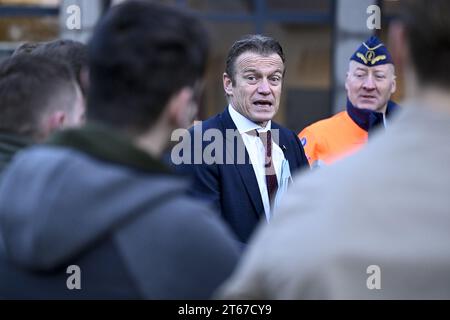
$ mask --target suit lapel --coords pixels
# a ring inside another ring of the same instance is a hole
[[[296,170],[295,164],[296,162],[295,153],[292,149],[291,151],[291,146],[290,142],[291,142],[287,136],[284,130],[276,123],[272,121],[272,129],[277,129],[279,137],[278,136],[279,143],[279,147],[282,149],[285,159],[288,160],[289,166],[292,173]]]
[[[237,141],[231,141],[234,140],[233,136],[226,136],[226,129],[238,130],[232,119],[227,107],[224,112],[219,116],[223,126],[222,131],[226,140],[226,154],[234,154],[233,160],[234,166],[240,174],[243,183],[252,202],[258,216],[264,214],[264,208],[259,188],[253,167],[250,162],[248,153],[246,149],[242,138],[240,134],[237,135]],[[245,164],[237,164],[237,151],[240,147],[236,145],[236,142],[245,148]],[[234,151],[230,149],[234,147]]]

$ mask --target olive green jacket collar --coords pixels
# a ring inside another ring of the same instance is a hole
[[[159,160],[153,157],[146,152],[135,146],[130,139],[113,131],[113,130],[105,126],[97,124],[86,124],[83,128],[75,129],[70,129],[58,132],[49,139],[47,144],[72,148],[81,151],[99,159],[110,162],[138,169],[150,173],[157,173],[174,174],[171,170]]]

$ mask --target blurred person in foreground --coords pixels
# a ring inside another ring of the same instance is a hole
[[[404,107],[396,116],[387,131],[376,136],[364,150],[336,164],[298,179],[288,193],[272,224],[259,231],[237,272],[219,293],[220,298],[281,299],[450,299],[450,166],[450,145],[447,140],[450,135],[450,11],[450,2],[446,0],[416,1],[401,0],[403,18],[390,26],[391,49],[397,66],[405,72],[406,96]]]
[[[54,61],[47,57],[39,57],[28,55],[19,55],[8,58],[0,64],[0,172],[2,172],[11,161],[17,152],[32,144],[42,142],[57,130],[78,126],[83,123],[85,108],[81,92],[74,77],[66,64],[59,61]]]
[[[159,159],[167,146],[172,129],[189,125],[197,109],[196,92],[205,70],[208,46],[206,32],[197,19],[178,10],[146,1],[130,0],[109,10],[96,28],[89,49],[90,83],[88,117],[92,122],[80,129],[62,132],[54,136],[47,146],[34,147],[18,155],[6,172],[0,185],[0,237],[3,241],[3,248],[0,252],[0,298],[84,298],[207,299],[232,271],[238,258],[239,250],[235,240],[216,214],[200,203],[185,196],[187,183],[168,169]],[[76,268],[80,271],[78,283],[82,290],[77,290]],[[33,172],[33,179],[27,179]]]

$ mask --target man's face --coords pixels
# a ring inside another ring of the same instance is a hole
[[[387,103],[396,89],[396,84],[393,65],[387,64],[372,67],[368,67],[355,61],[351,61],[349,67],[345,84],[347,95],[351,103],[356,107],[362,109],[367,109],[379,112],[385,112]]]
[[[230,103],[234,108],[238,112],[250,120],[262,126],[266,125],[268,121],[272,119],[278,111],[282,87],[282,80],[284,69],[284,64],[281,58],[278,54],[273,54],[265,56],[252,52],[244,52],[236,59],[234,67],[235,79],[235,84],[233,85],[229,76],[225,73],[223,79],[225,92],[227,93]]]

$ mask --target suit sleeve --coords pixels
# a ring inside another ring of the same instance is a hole
[[[180,171],[190,176],[192,184],[192,188],[189,190],[189,194],[193,196],[198,199],[212,203],[215,209],[221,212],[220,197],[220,192],[219,179],[220,179],[217,166],[215,165],[193,164],[188,165],[181,165]]]
[[[190,178],[191,184],[188,194],[198,199],[212,204],[217,211],[221,212],[220,197],[220,176],[218,166],[214,164],[209,165],[202,162],[201,164],[195,164],[194,159],[194,152],[201,152],[203,155],[204,145],[200,148],[194,148],[194,142],[189,146],[191,150],[191,155],[189,163],[184,163],[177,165],[173,165],[173,166],[177,172]],[[194,131],[190,130],[191,137]]]

